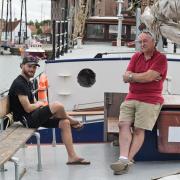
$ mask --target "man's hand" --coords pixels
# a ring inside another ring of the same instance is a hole
[[[44,106],[44,103],[41,101],[37,101],[35,104],[37,108]]]
[[[130,74],[132,74],[132,72],[128,71],[124,73],[126,74],[123,75],[123,79],[124,83],[128,83],[132,81],[129,80],[131,80],[130,78]]]
[[[159,81],[163,78],[160,76],[159,76],[155,79],[155,81]]]

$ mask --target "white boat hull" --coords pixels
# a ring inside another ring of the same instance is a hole
[[[62,102],[67,110],[72,110],[78,108],[86,108],[99,106],[103,105],[104,101],[104,92],[128,92],[128,84],[123,83],[122,76],[126,69],[128,64],[129,60],[122,60],[125,59],[130,59],[130,55],[129,57],[125,57],[121,59],[108,59],[100,60],[96,59],[86,60],[79,59],[79,60],[54,61],[50,63],[47,61],[46,68],[46,72],[48,77],[49,83],[49,98],[50,102],[54,101],[58,101]],[[174,55],[168,55],[168,59],[173,60],[168,62],[168,81],[165,82],[164,87],[164,93],[180,94],[180,84],[178,76],[179,71],[180,67],[180,61],[178,61],[178,57]],[[92,70],[95,74],[95,83],[90,87],[82,87],[79,83],[77,78],[80,71],[87,68]]]

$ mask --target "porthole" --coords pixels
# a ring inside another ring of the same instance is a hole
[[[83,69],[78,73],[77,80],[80,86],[85,87],[90,87],[94,85],[96,81],[96,75],[91,69],[85,68],[87,69]]]

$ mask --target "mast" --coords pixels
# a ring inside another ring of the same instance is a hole
[[[0,34],[0,44],[1,42],[2,33],[3,27],[3,16],[4,4],[4,0],[2,0],[1,14],[1,21]]]
[[[84,36],[84,32],[85,24],[89,11],[89,9],[91,1],[89,0],[78,0],[80,1],[75,1],[75,9],[74,22],[74,26],[73,37],[74,39],[78,37],[79,37],[83,38]]]
[[[20,30],[18,36],[19,34],[19,45],[21,42],[21,33],[22,23],[22,19],[23,5],[23,0],[21,2],[21,11],[20,24]]]
[[[11,30],[10,35],[10,42],[12,42],[12,0],[10,0],[10,32]]]
[[[25,31],[26,29],[25,34],[25,39],[27,39],[27,8],[26,3],[27,5],[26,0],[25,1]]]
[[[20,24],[19,39],[19,45],[21,42],[21,37],[22,33],[21,35],[22,27],[23,20],[22,19],[23,11],[23,7],[24,5],[25,13],[25,34],[23,34],[23,38],[24,36],[23,40],[27,39],[27,11],[26,0],[22,0],[21,3],[21,11]]]
[[[8,20],[9,10],[8,5],[9,7],[9,0],[7,0],[7,5],[6,18],[6,26],[5,39],[7,42],[7,38],[8,24]]]
[[[120,47],[121,47],[121,39],[122,29],[122,25],[123,15],[121,13],[122,7],[122,3],[125,1],[121,0],[119,0],[117,1],[118,5],[118,16],[117,14],[118,18],[118,29],[117,42],[117,46]]]

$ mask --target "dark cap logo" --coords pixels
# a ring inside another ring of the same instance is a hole
[[[39,67],[41,66],[38,64],[39,60],[37,57],[29,56],[26,57],[24,57],[22,63],[23,64],[30,64],[35,65]]]

